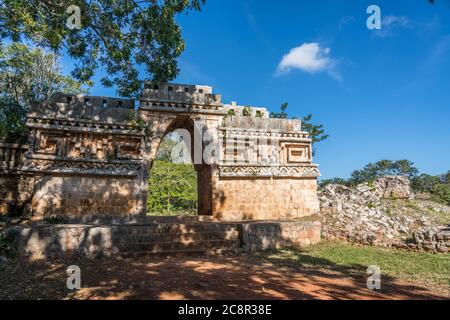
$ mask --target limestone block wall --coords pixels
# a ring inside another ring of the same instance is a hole
[[[221,220],[265,220],[294,219],[314,214],[319,211],[319,203],[316,195],[317,187],[316,179],[293,179],[289,178],[273,179],[268,178],[256,179],[227,178],[216,181],[216,193],[217,198],[215,202],[214,215]]]
[[[321,225],[320,221],[306,221],[302,222],[252,222],[243,224],[242,231],[242,246],[245,251],[249,252],[265,250],[272,250],[287,247],[299,248],[308,246],[319,243],[321,239]]]
[[[311,140],[306,132],[301,131],[301,120],[272,119],[256,117],[234,116],[225,118],[220,129],[219,137],[224,142],[217,174],[213,181],[214,215],[220,219],[227,220],[266,220],[293,219],[314,214],[319,211],[319,202],[317,196],[317,178],[319,174],[318,166],[312,163]]]
[[[30,130],[30,147],[24,158],[22,172],[34,177],[33,190],[30,200],[30,210],[33,215],[41,217],[58,216],[67,218],[108,215],[115,216],[141,215],[145,206],[142,195],[144,170],[143,160],[144,134],[137,120],[138,116],[134,108],[134,102],[130,100],[87,96],[75,96],[56,94],[49,102],[32,106],[28,118],[27,125]]]
[[[141,178],[131,179],[112,177],[61,176],[49,175],[45,175],[39,179],[35,186],[35,192],[32,197],[31,203],[33,214],[41,217],[56,216],[68,218],[81,218],[88,217],[92,218],[104,216],[118,216],[122,217],[139,215],[145,207],[146,203],[142,201],[140,194],[142,186]]]

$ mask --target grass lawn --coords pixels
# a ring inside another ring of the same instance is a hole
[[[449,294],[450,282],[450,254],[437,254],[422,252],[406,252],[392,249],[364,246],[357,246],[341,243],[325,242],[320,244],[312,246],[301,251],[293,250],[282,250],[268,256],[271,259],[283,261],[294,264],[302,268],[330,268],[348,273],[366,273],[367,267],[371,265],[379,266],[382,274],[401,279],[409,282],[437,288]]]

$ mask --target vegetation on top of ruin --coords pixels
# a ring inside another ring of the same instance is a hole
[[[311,139],[312,139],[313,149],[313,156],[316,152],[316,148],[314,148],[314,144],[316,144],[329,138],[329,134],[325,134],[324,126],[315,124],[311,121],[313,116],[310,114],[301,118],[301,122],[302,130],[308,132]],[[288,107],[288,103],[286,102],[280,106],[280,112],[271,112],[270,115],[271,118],[280,119],[286,119],[290,118],[286,111]],[[291,119],[297,119],[297,117],[291,117]]]

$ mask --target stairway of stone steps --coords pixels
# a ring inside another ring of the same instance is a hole
[[[196,223],[192,224],[166,224],[142,225],[114,226],[111,239],[116,253],[127,255],[161,254],[202,253],[223,253],[238,250],[241,246],[240,232],[238,224],[210,223]]]
[[[320,242],[321,223],[317,221],[298,221],[275,222],[265,221],[241,222],[189,221],[171,223],[101,223],[79,223],[57,224],[39,223],[29,226],[14,226],[7,229],[4,234],[11,244],[11,253],[31,260],[78,257],[96,258],[120,255],[127,256],[154,255],[207,254],[217,254],[255,251],[279,248],[287,246],[302,246]]]

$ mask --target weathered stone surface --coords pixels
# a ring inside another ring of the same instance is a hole
[[[124,254],[167,254],[200,252],[213,253],[222,253],[228,251],[252,251],[267,250],[285,247],[301,247],[320,242],[320,222],[272,222],[232,223],[218,223],[213,222],[184,224],[180,223],[97,225],[68,224],[62,225],[39,225],[28,227],[19,226],[7,229],[3,234],[12,242],[10,254],[33,260],[68,258],[78,256],[90,258],[107,257]]]
[[[413,193],[411,189],[411,185],[410,181],[407,177],[399,176],[386,176],[381,178],[380,178],[375,181],[375,185],[377,192],[381,197],[386,198],[409,199],[413,197]]]
[[[116,98],[57,94],[48,102],[32,106],[28,118],[27,125],[30,130],[29,146],[0,146],[0,167],[5,168],[0,175],[0,213],[20,199],[20,204],[37,217],[56,216],[67,218],[101,215],[122,216],[142,216],[146,215],[147,184],[149,172],[162,138],[173,129],[186,129],[194,140],[196,133],[200,135],[200,142],[193,142],[199,151],[200,159],[194,154],[195,167],[197,171],[199,191],[199,214],[224,220],[261,219],[278,219],[295,218],[315,213],[319,208],[316,191],[317,186],[316,179],[320,175],[317,165],[312,163],[311,140],[306,132],[301,132],[301,120],[269,119],[267,110],[259,108],[250,108],[250,116],[227,116],[220,96],[213,93],[211,87],[192,85],[146,83],[136,111],[134,101]],[[210,159],[201,158],[210,151]]]
[[[327,239],[336,239],[369,245],[392,246],[405,249],[417,249],[442,252],[446,252],[445,246],[447,234],[436,218],[441,215],[450,214],[449,207],[428,201],[418,200],[411,200],[413,196],[408,183],[402,178],[387,177],[379,179],[373,184],[363,184],[351,189],[345,186],[333,184],[325,186],[319,193],[321,211],[324,217],[323,236]]]
[[[412,238],[408,239],[405,242],[408,249],[413,250],[422,250],[429,251],[433,252],[446,253],[450,252],[450,226],[448,227],[428,227],[422,228],[415,232],[413,234]],[[394,243],[395,247],[403,248],[404,247],[403,243]]]
[[[266,250],[272,250],[289,247],[298,248],[305,247],[310,245],[319,243],[321,238],[321,223],[317,221],[312,222],[257,222],[245,224],[243,225],[242,238],[243,249],[248,252]]]
[[[238,177],[236,178],[224,178],[216,181],[216,186],[217,194],[213,195],[215,206],[214,211],[217,218],[224,220],[260,220],[283,219],[294,219],[314,214],[319,211],[319,203],[317,199],[317,184],[315,179],[243,179]]]

